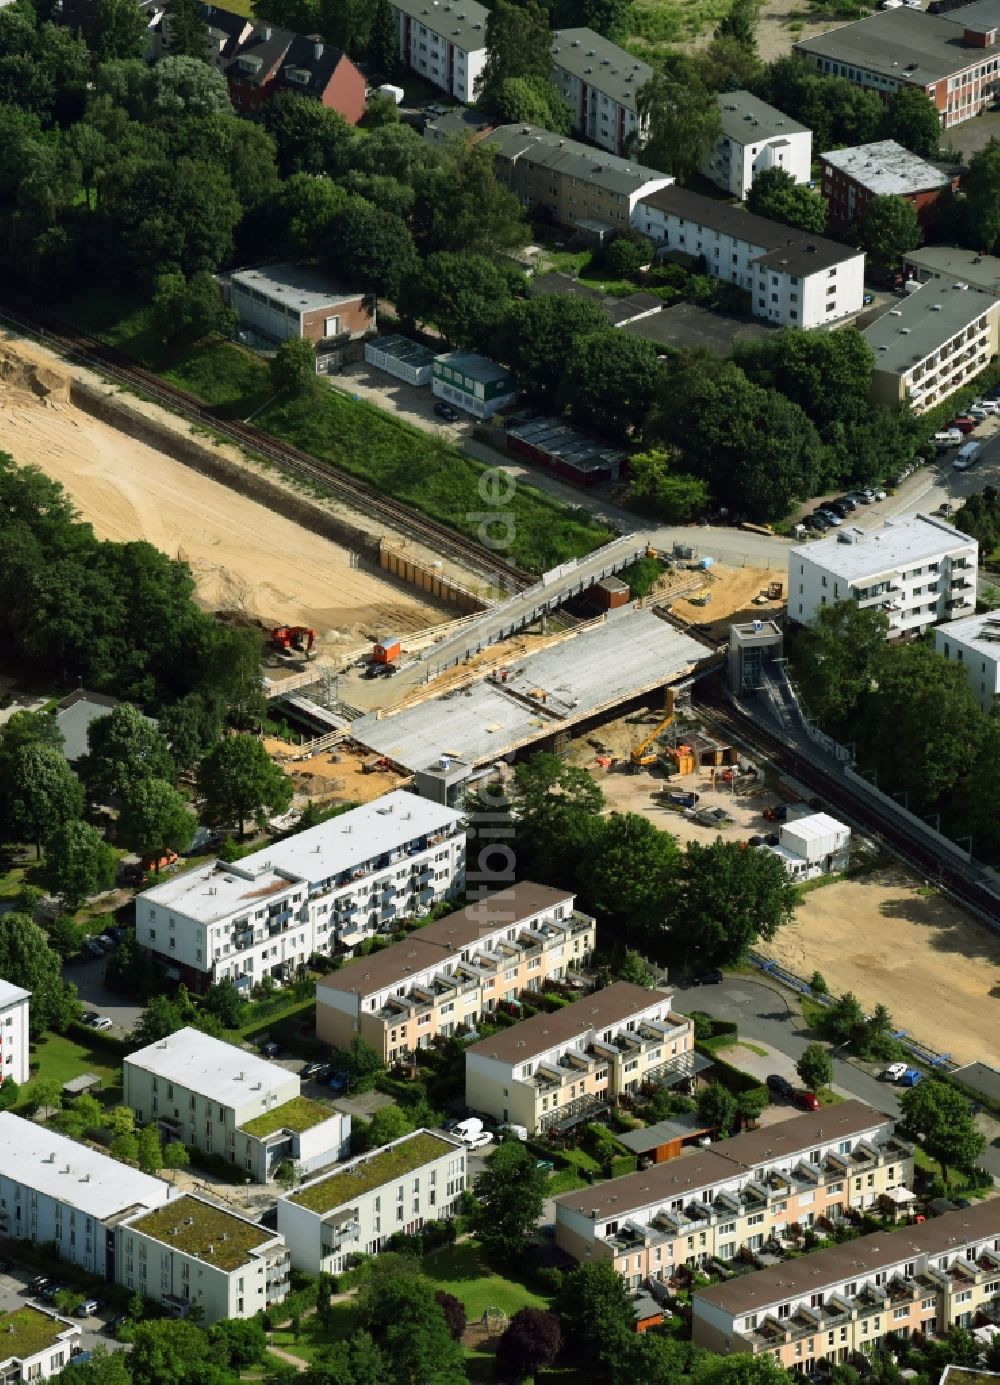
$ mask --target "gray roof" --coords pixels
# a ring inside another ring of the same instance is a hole
[[[1000,296],[1000,258],[953,246],[927,246],[906,253],[904,259],[907,264],[912,264],[934,276],[954,282],[965,282],[974,287]]]
[[[481,142],[485,145],[496,147],[504,157],[513,160],[524,157],[533,163],[567,176],[573,176],[611,192],[633,195],[653,180],[668,183],[674,181],[662,172],[535,126],[519,124],[499,126]]]
[[[653,75],[653,69],[617,45],[588,28],[573,28],[555,32],[552,45],[553,65],[565,70],[629,109],[635,111],[636,93]]]
[[[901,83],[928,84],[983,61],[983,49],[966,45],[955,19],[905,8],[880,12],[801,41],[794,46],[796,52],[819,56],[881,74]]]
[[[643,1128],[618,1134],[619,1142],[636,1153],[642,1154],[661,1145],[678,1140],[709,1133],[711,1128],[695,1114],[679,1115],[672,1120],[665,1120]]]
[[[937,625],[935,633],[937,639],[952,639],[974,650],[982,656],[994,662],[1000,661],[1000,617],[988,611],[983,611],[966,617]]]
[[[620,1023],[659,1005],[669,1006],[672,998],[663,992],[617,980],[609,986],[550,1013],[544,1011],[513,1025],[471,1045],[466,1052],[513,1065],[547,1052],[560,1044],[585,1039],[596,1031]]]
[[[300,312],[320,310],[328,306],[354,300],[365,295],[359,290],[346,290],[314,271],[291,263],[278,263],[250,269],[234,271],[230,277],[230,282],[246,290],[256,289]]]
[[[781,111],[744,90],[718,93],[716,100],[719,107],[722,134],[740,144],[751,144],[789,134],[809,133],[808,128],[792,119]]]
[[[481,111],[472,107],[459,105],[428,121],[425,126],[425,133],[431,132],[441,139],[456,136],[467,138],[480,131],[486,131],[495,126],[495,122]]]
[[[664,347],[686,348],[699,347],[722,357],[731,356],[735,342],[758,339],[777,329],[757,319],[750,320],[734,316],[693,303],[678,303],[664,308],[661,312],[629,322],[622,328],[626,332]]]
[[[99,694],[78,690],[65,698],[55,709],[55,720],[64,738],[63,754],[70,764],[75,764],[80,758],[88,753],[88,729],[91,723],[110,714],[113,709],[119,705],[119,699]]]
[[[974,1062],[954,1071],[953,1076],[960,1082],[994,1101],[1000,1101],[1000,1071],[981,1062]]]
[[[875,195],[909,195],[950,186],[951,178],[941,169],[912,153],[894,140],[884,140],[821,154],[823,162],[843,173]]]
[[[432,364],[438,353],[420,343],[398,334],[376,338],[369,343],[371,347],[393,359],[419,368],[423,366]]]
[[[903,374],[985,313],[998,308],[994,296],[971,289],[963,289],[941,282],[932,282],[902,298],[862,333],[875,355],[875,370]]]
[[[973,32],[986,33],[993,29],[1000,27],[1000,0],[977,0],[977,3],[968,4],[947,15],[949,21]]]
[[[511,372],[506,368],[475,352],[454,351],[435,355],[435,364],[461,370],[465,375],[484,383],[502,382],[511,378]]]
[[[486,25],[488,10],[476,0],[445,0],[444,4],[436,0],[391,0],[392,8],[422,24],[430,30],[447,39],[457,47],[467,52],[486,48]]]
[[[569,462],[576,471],[603,470],[610,463],[624,464],[629,454],[615,445],[587,436],[557,418],[541,417],[511,423],[506,429],[507,435],[551,456]],[[610,582],[618,579],[605,579]]]

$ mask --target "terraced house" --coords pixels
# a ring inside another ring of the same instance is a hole
[[[697,1291],[692,1298],[694,1344],[722,1354],[737,1352],[772,1356],[779,1365],[809,1373],[820,1361],[845,1362],[855,1353],[871,1354],[887,1335],[943,1335],[953,1328],[1000,1321],[1000,1200],[995,1199],[893,1232],[872,1234]]]
[[[134,1109],[140,1122],[156,1122],[167,1137],[229,1161],[257,1182],[266,1182],[283,1162],[292,1161],[306,1172],[335,1162],[349,1152],[351,1117],[301,1096],[299,1075],[189,1026],[126,1057],[123,1067],[125,1104]]]
[[[792,1246],[807,1228],[830,1229],[843,1223],[848,1213],[872,1208],[893,1189],[905,1187],[913,1181],[913,1150],[894,1134],[893,1121],[859,1101],[849,1101],[818,1113],[807,1113],[589,1189],[568,1193],[556,1199],[556,1244],[577,1259],[608,1258],[633,1288],[649,1280],[670,1280],[679,1266],[751,1258],[766,1246]]]
[[[574,894],[523,881],[424,927],[404,941],[345,966],[317,982],[317,1036],[326,1042],[345,1049],[358,1034],[376,1049],[386,1063],[394,1063],[437,1038],[473,1029],[480,1018],[494,1010],[500,1001],[516,1001],[523,991],[540,991],[548,979],[560,980],[588,963],[595,944],[596,920],[575,910]]]
[[[621,1095],[636,1093],[644,1082],[674,1083],[684,1080],[702,1060],[693,1053],[693,1026],[689,1020],[673,1012],[671,996],[621,981],[553,1013],[538,1014],[471,1046],[466,1052],[466,1105],[502,1120],[525,1126],[530,1134],[556,1126],[565,1127],[613,1105]]]

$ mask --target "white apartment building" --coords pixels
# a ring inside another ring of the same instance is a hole
[[[934,630],[936,652],[964,667],[973,693],[985,713],[992,711],[1000,694],[1000,618],[987,612],[944,623]]]
[[[0,979],[0,1082],[11,1080],[21,1086],[29,1079],[29,1008],[30,992]]]
[[[196,991],[228,978],[244,990],[268,976],[286,982],[316,952],[327,954],[348,949],[401,918],[423,915],[437,902],[463,892],[465,875],[465,833],[460,813],[404,791],[396,791],[230,864],[221,861],[165,880],[136,898],[136,939]]]
[[[169,1138],[229,1161],[257,1182],[266,1182],[280,1165],[290,1160],[304,1172],[334,1163],[349,1153],[351,1117],[300,1095],[300,1076],[233,1045],[187,1027],[132,1054],[124,1059],[124,1104],[134,1109],[140,1122],[156,1122]]]
[[[346,1267],[351,1256],[377,1253],[394,1233],[416,1234],[425,1223],[456,1216],[467,1184],[467,1155],[461,1144],[439,1132],[421,1129],[357,1158],[328,1175],[309,1182],[277,1200],[278,1229],[287,1244],[293,1267],[312,1273],[337,1273]]]
[[[572,111],[575,131],[616,156],[633,152],[627,143],[633,134],[640,140],[644,134],[637,112],[637,93],[654,74],[651,67],[590,28],[573,28],[555,32],[552,45],[552,79]]]
[[[823,1230],[841,1223],[847,1211],[872,1209],[889,1190],[912,1183],[913,1150],[895,1135],[892,1119],[856,1100],[820,1112],[799,1115],[602,1184],[556,1197],[555,1244],[579,1261],[608,1258],[633,1290],[650,1280],[670,1280],[680,1266],[695,1267],[716,1258],[729,1263],[742,1255],[755,1254],[772,1241],[791,1246],[800,1231],[813,1227]]]
[[[526,1128],[530,1134],[587,1117],[614,1104],[620,1095],[636,1093],[645,1082],[683,1081],[694,1069],[692,1022],[672,1011],[672,996],[628,983],[618,982],[552,1013],[541,1013],[478,1042],[466,1050],[466,1103],[471,1109]]]
[[[284,1299],[289,1288],[290,1258],[280,1234],[199,1197],[188,1194],[173,1199],[167,1206],[129,1219],[120,1229],[121,1260],[118,1283],[167,1308],[175,1316],[184,1318],[195,1305],[201,1309],[207,1324],[230,1318],[249,1318]]]
[[[811,177],[812,131],[745,90],[717,94],[721,123],[721,134],[703,161],[701,172],[726,193],[745,201],[757,174],[775,166],[784,169],[799,183],[808,183]]]
[[[476,89],[486,63],[486,25],[488,10],[476,0],[389,0],[399,25],[399,50],[401,62],[464,104],[471,104],[476,98]]]
[[[750,294],[753,314],[778,326],[808,329],[826,326],[860,311],[863,303],[864,254],[848,246],[808,234],[674,185],[657,191],[639,200],[633,213],[632,225],[653,240],[661,254],[676,252],[704,260],[706,274],[733,283]]]
[[[0,1315],[0,1380],[5,1385],[12,1385],[16,1382],[44,1380],[59,1375],[80,1350],[81,1327],[33,1305],[25,1305]]]
[[[492,1012],[500,1001],[517,1001],[522,991],[540,991],[550,979],[558,980],[587,965],[596,943],[596,920],[575,910],[573,894],[524,881],[425,926],[400,943],[353,962],[317,981],[317,1038],[345,1050],[359,1034],[391,1064],[430,1044],[434,1038],[472,1031],[482,1016]]]
[[[888,638],[900,638],[920,633],[939,622],[973,614],[976,605],[978,543],[941,520],[921,514],[886,520],[878,530],[866,531],[846,526],[834,536],[790,549],[788,561],[788,616],[803,625],[813,620],[823,605],[854,599],[862,609],[882,608],[889,617]]]

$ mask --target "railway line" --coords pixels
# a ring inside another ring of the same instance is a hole
[[[118,349],[77,331],[61,318],[8,292],[0,296],[0,319],[71,359],[95,370],[119,384],[140,391],[175,412],[238,445],[258,453],[290,475],[322,486],[328,493],[365,514],[389,524],[498,585],[509,594],[520,592],[534,583],[536,576],[502,559],[483,546],[339,470],[243,422],[221,418],[195,396],[142,367]]]

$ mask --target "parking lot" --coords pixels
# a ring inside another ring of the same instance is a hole
[[[107,958],[89,959],[84,962],[70,962],[63,967],[63,978],[77,986],[79,999],[85,1010],[93,1010],[111,1019],[114,1029],[110,1032],[119,1034],[132,1031],[142,1012],[142,1006],[127,997],[109,991],[104,984],[104,974],[107,963]]]
[[[0,1273],[0,1314],[4,1314],[26,1306],[34,1306],[49,1311],[56,1312],[52,1305],[31,1293],[29,1285],[39,1272],[36,1267],[23,1267],[7,1260],[10,1268]],[[82,1318],[59,1314],[68,1321],[76,1323],[82,1328],[79,1344],[83,1352],[90,1352],[99,1342],[109,1349],[122,1348],[114,1337],[103,1332],[106,1323],[118,1315],[118,1310],[106,1304],[97,1316]],[[100,1299],[99,1291],[95,1296]]]

